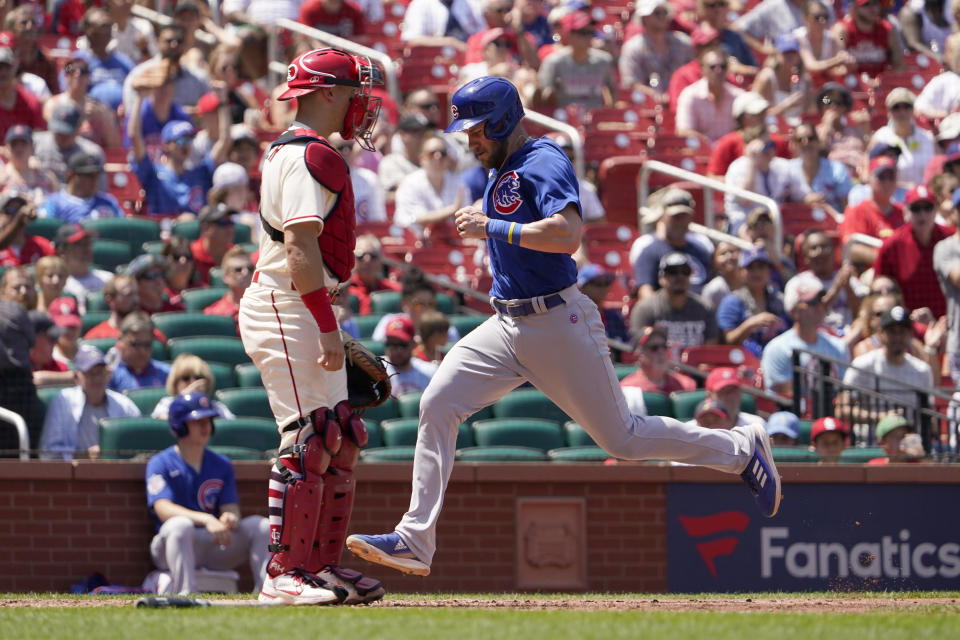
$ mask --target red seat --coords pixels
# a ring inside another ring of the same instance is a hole
[[[641,131],[651,133],[656,133],[659,115],[663,112],[657,109],[646,109],[634,107],[620,108],[611,108],[604,107],[593,109],[588,112],[584,120],[584,124],[588,131],[601,130]]]
[[[635,226],[608,222],[590,223],[584,225],[583,230],[583,238],[587,245],[608,244],[622,244],[629,247],[636,238],[638,234]]]
[[[141,212],[145,195],[135,173],[127,168],[108,173],[108,192],[116,198],[121,206],[128,214]]]
[[[625,156],[617,155],[606,159],[602,161],[598,170],[597,179],[598,194],[606,212],[606,217],[609,222],[628,225],[635,227],[638,223],[637,181],[646,155],[634,156]]]
[[[784,203],[779,205],[784,235],[798,235],[811,228],[819,228],[825,231],[836,231],[839,226],[838,222],[828,213],[824,209],[814,208],[804,203]]]
[[[584,150],[586,161],[600,163],[612,157],[628,155],[639,156],[647,153],[649,133],[637,131],[618,131],[594,130],[586,133],[584,143]]]
[[[762,379],[757,383],[761,364],[759,359],[753,354],[739,346],[723,345],[702,345],[683,349],[679,362],[708,371],[714,368],[724,366],[737,368],[740,375],[744,380],[752,381],[755,385],[762,387]]]

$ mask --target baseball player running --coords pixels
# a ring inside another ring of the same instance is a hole
[[[287,89],[278,99],[298,99],[296,122],[272,144],[266,155],[261,189],[261,220],[264,227],[257,270],[240,303],[239,324],[245,349],[259,369],[280,431],[279,459],[271,474],[268,493],[271,555],[259,600],[285,604],[361,603],[380,599],[384,592],[379,582],[338,566],[351,512],[355,488],[352,470],[367,436],[362,420],[349,408],[344,360],[344,348],[331,304],[339,283],[347,281],[354,265],[355,225],[354,198],[347,163],[324,137],[338,131],[344,139],[356,138],[363,148],[373,149],[370,140],[381,102],[370,95],[375,72],[369,61],[331,48],[304,52],[288,66]]]
[[[571,255],[579,245],[582,225],[576,173],[562,149],[549,139],[529,137],[520,122],[524,115],[517,91],[508,80],[488,76],[467,83],[452,96],[453,121],[446,132],[466,131],[471,149],[490,174],[481,207],[462,207],[454,216],[461,237],[486,239],[494,278],[491,293],[495,314],[451,348],[422,396],[410,507],[392,534],[349,536],[346,545],[357,556],[411,574],[428,576],[436,545],[436,526],[455,454],[458,425],[479,409],[491,404],[525,381],[531,382],[584,428],[610,455],[627,460],[668,459],[741,474],[765,516],[774,516],[780,504],[780,478],[773,461],[768,439],[761,426],[738,427],[728,431],[686,425],[672,418],[634,416],[628,410],[613,369],[599,310],[576,286],[577,271]]]

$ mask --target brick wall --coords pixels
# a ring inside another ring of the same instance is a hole
[[[585,502],[586,583],[587,590],[658,592],[666,591],[665,489],[669,482],[739,482],[738,478],[700,469],[660,465],[458,464],[454,469],[438,531],[439,547],[429,579],[409,577],[356,560],[345,551],[345,564],[384,579],[390,591],[508,591],[517,589],[517,561],[516,502],[518,498],[579,498]],[[152,567],[147,550],[153,526],[145,506],[143,462],[22,462],[10,460],[0,464],[0,592],[63,591],[95,570],[101,571],[115,584],[137,585]],[[408,506],[410,491],[410,464],[369,464],[358,467],[358,488],[351,531],[378,533],[390,531]],[[898,465],[887,468],[845,467],[826,468],[813,465],[788,465],[784,470],[785,482],[944,482],[945,466]],[[266,463],[242,462],[236,464],[242,513],[265,513]],[[957,473],[948,473],[946,482],[958,482]],[[244,575],[240,588],[250,588],[250,579]]]

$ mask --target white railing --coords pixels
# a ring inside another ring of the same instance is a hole
[[[19,441],[19,458],[22,460],[29,460],[29,451],[30,447],[29,434],[25,421],[20,415],[6,408],[0,407],[0,421],[12,423],[17,432]]]
[[[872,248],[879,249],[882,245],[882,240],[878,238],[860,233],[854,233],[849,236],[846,241],[847,245],[854,243],[863,244]]]
[[[638,191],[638,205],[643,206],[649,194],[649,177],[651,173],[662,173],[686,181],[696,183],[704,188],[704,210],[706,226],[695,230],[702,231],[714,227],[715,217],[713,206],[713,190],[725,193],[730,193],[735,196],[764,206],[769,210],[774,227],[774,239],[778,248],[783,246],[783,229],[779,205],[771,198],[754,193],[741,188],[728,185],[722,182],[682,168],[655,160],[648,160],[643,164]],[[642,228],[642,215],[638,208],[638,228]]]

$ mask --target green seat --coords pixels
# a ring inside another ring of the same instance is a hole
[[[671,405],[670,398],[665,394],[658,392],[643,391],[643,397],[648,416],[665,416],[670,417],[674,416]]]
[[[222,278],[222,270],[218,267],[212,267],[209,273],[209,285],[212,287],[222,288],[226,286]]]
[[[887,457],[886,451],[879,447],[851,447],[844,450],[839,459],[839,463],[856,464],[864,464],[875,458],[883,458]]]
[[[422,392],[412,392],[404,394],[398,397],[399,415],[401,417],[419,417],[419,405]]]
[[[106,320],[110,317],[111,312],[107,311],[92,311],[88,310],[87,313],[82,316],[81,335],[85,334],[95,326]]]
[[[266,389],[261,388],[235,388],[218,390],[215,395],[217,400],[221,402],[237,416],[264,418],[273,421],[274,416],[269,404]]]
[[[118,266],[129,263],[132,258],[132,253],[129,245],[125,242],[117,240],[103,239],[96,239],[93,244],[93,262],[94,266],[110,271],[114,271]]]
[[[237,336],[236,322],[232,316],[210,315],[198,312],[167,312],[152,315],[152,319],[156,328],[160,330],[168,339],[195,336],[212,336],[233,337]]]
[[[798,425],[798,444],[809,445],[813,421],[809,420],[799,420]]]
[[[263,453],[256,450],[243,447],[223,446],[210,446],[209,448],[213,451],[234,460],[260,460],[264,459]]]
[[[454,308],[455,306],[453,298],[447,294],[443,293],[438,293],[436,296],[436,309],[441,312],[449,316],[454,314]]]
[[[346,296],[346,303],[349,308],[354,315],[359,314],[359,299],[356,295],[347,293]]]
[[[466,462],[532,462],[547,460],[545,452],[535,448],[516,446],[480,446],[461,449],[456,452],[456,460]]]
[[[367,430],[368,437],[366,445],[363,448],[364,450],[369,449],[379,448],[383,446],[382,435],[379,423],[374,421],[365,419],[364,423]]]
[[[571,418],[540,391],[532,388],[521,388],[510,392],[504,396],[493,405],[493,415],[497,418],[506,418],[523,417],[550,420],[560,423],[568,422]]]
[[[199,237],[200,229],[200,223],[197,219],[193,220],[178,222],[172,226],[171,233],[192,241]],[[238,244],[249,243],[251,239],[251,229],[248,225],[241,223],[235,223],[234,228],[234,234],[233,243]]]
[[[185,289],[181,293],[183,303],[187,312],[201,312],[206,308],[224,296],[229,290],[225,287],[219,287],[211,288],[203,287]]]
[[[397,419],[385,420],[380,423],[381,435],[384,446],[392,447],[399,446],[415,446],[417,438],[419,421],[419,418],[395,418]]]
[[[217,362],[233,366],[250,363],[250,359],[247,355],[239,338],[233,337],[192,337],[176,338],[169,340],[168,345],[171,360],[183,353],[191,353],[200,357],[209,363]]]
[[[64,224],[62,220],[55,218],[36,218],[29,223],[26,230],[28,235],[38,235],[52,241],[58,228]]]
[[[378,406],[365,409],[362,415],[363,419],[369,423],[379,423],[384,420],[400,417],[398,400],[391,396],[385,402]]]
[[[83,227],[88,230],[94,231],[98,234],[100,239],[107,239],[125,242],[130,248],[136,248],[138,254],[144,242],[160,241],[160,225],[156,221],[145,218],[125,218],[102,218],[83,221]]]
[[[174,444],[175,440],[168,426],[167,421],[140,417],[133,418],[110,418],[102,420],[99,425],[99,439],[102,459],[126,459],[142,453],[153,453],[164,449]]]
[[[150,387],[144,388],[127,390],[123,392],[138,408],[143,416],[150,416],[159,401],[168,395],[165,387]]]
[[[385,343],[377,340],[369,339],[360,339],[359,342],[376,355],[381,356],[385,355]]]
[[[215,389],[234,388],[234,374],[232,366],[221,363],[212,362],[208,364],[214,377],[214,385]]]
[[[86,312],[97,311],[105,311],[109,312],[110,310],[105,301],[102,291],[91,291],[86,294]]]
[[[81,343],[94,345],[106,355],[117,342],[117,338],[96,338],[94,339],[84,339]],[[167,351],[165,345],[160,341],[156,339],[152,341],[152,350],[151,357],[156,360],[165,361],[167,358]]]
[[[636,370],[636,366],[631,364],[615,364],[614,367],[614,371],[616,375],[618,380],[622,380]]]
[[[816,453],[805,446],[783,446],[781,447],[772,447],[773,456],[776,463],[786,462],[809,463],[815,463],[819,461],[819,457]]]
[[[456,328],[461,337],[466,335],[486,321],[491,316],[487,315],[459,315],[455,314],[449,316],[449,320],[452,326]]]
[[[278,449],[280,440],[277,426],[273,419],[266,419],[254,417],[240,417],[230,420],[220,418],[214,419],[215,429],[210,441],[210,446],[241,447],[259,452],[261,458],[265,452],[274,452]]]
[[[262,387],[262,382],[261,375],[254,363],[235,365],[234,370],[235,386],[240,387]]]
[[[579,424],[574,421],[569,421],[562,425],[565,433],[566,447],[570,448],[575,447],[597,446],[593,439]]]
[[[384,315],[381,314],[372,314],[364,316],[353,316],[353,318],[356,323],[358,330],[360,339],[369,339],[373,334],[374,329]]]
[[[161,255],[166,243],[162,241],[151,241],[147,242],[144,242],[141,246],[142,253],[152,255]]]
[[[593,446],[577,446],[567,447],[551,450],[547,452],[547,456],[551,461],[560,462],[591,462],[604,461],[610,458],[610,455],[601,448],[595,445]]]
[[[411,461],[414,459],[415,447],[410,446],[408,447],[382,447],[365,449],[361,450],[361,460],[365,462],[398,462]]]
[[[375,291],[370,294],[371,304],[371,313],[382,315],[389,313],[399,313],[401,310],[401,292],[389,290],[383,291]]]
[[[526,418],[503,418],[473,422],[474,439],[477,445],[483,447],[499,446],[518,447],[530,447],[539,449],[545,452],[549,450],[565,446],[564,437],[560,426],[555,422]]]
[[[674,392],[670,394],[670,401],[672,409],[672,415],[677,419],[681,421],[688,421],[694,418],[697,405],[705,399],[706,392],[703,388],[691,391],[684,391]],[[742,393],[740,409],[743,412],[752,413],[756,413],[756,404],[754,395],[746,393]]]

